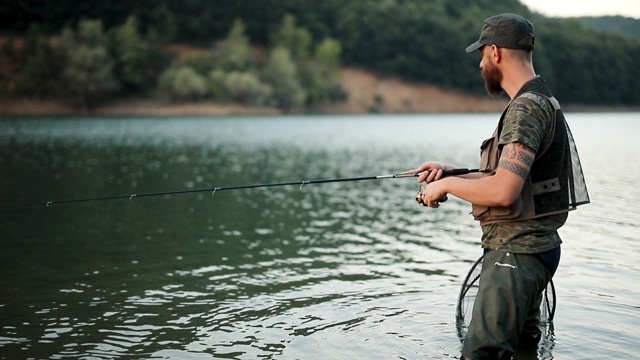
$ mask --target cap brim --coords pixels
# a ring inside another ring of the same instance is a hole
[[[485,45],[483,44],[478,40],[470,45],[466,48],[466,52],[469,53],[473,52],[481,48],[481,47]]]

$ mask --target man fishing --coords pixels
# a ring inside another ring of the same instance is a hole
[[[452,165],[430,162],[405,173],[421,173],[417,181],[430,184],[423,190],[422,203],[435,209],[448,193],[472,203],[472,214],[481,224],[484,259],[471,321],[463,343],[462,359],[510,359],[517,348],[536,347],[542,335],[539,328],[541,293],[556,271],[560,258],[561,239],[557,231],[565,222],[569,211],[590,201],[572,136],[559,105],[546,84],[535,72],[532,61],[534,45],[534,27],[527,19],[515,14],[505,13],[486,19],[478,40],[466,48],[467,53],[479,51],[482,57],[479,65],[487,92],[492,95],[506,93],[511,100],[501,116],[493,136],[482,143],[480,168],[486,172],[457,176],[443,176],[443,170],[454,169]]]

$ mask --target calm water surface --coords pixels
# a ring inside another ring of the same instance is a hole
[[[287,187],[199,193],[47,206],[47,201],[340,177],[369,176],[396,173],[433,159],[468,167],[477,167],[480,141],[492,134],[498,114],[406,116],[128,119],[110,118],[2,119],[0,125],[0,204],[35,203],[39,206],[0,210],[0,359],[122,358],[241,359],[456,359],[461,348],[454,317],[459,287],[472,263],[480,255],[478,226],[469,215],[470,206],[454,198],[438,209],[422,208],[413,199],[419,186],[412,178]],[[538,359],[634,358],[640,349],[640,268],[638,167],[640,114],[568,114],[583,164],[593,203],[573,212],[561,233],[564,240],[562,262],[554,280],[557,290],[557,315],[538,351]]]

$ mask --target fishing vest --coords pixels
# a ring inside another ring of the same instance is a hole
[[[574,209],[579,205],[589,203],[589,199],[580,162],[572,135],[561,110],[558,101],[554,98],[546,84],[539,76],[526,83],[514,98],[514,100],[525,93],[532,93],[542,96],[548,100],[555,110],[553,119],[554,125],[553,138],[551,142],[542,140],[541,145],[548,143],[548,147],[538,149],[536,156],[519,197],[510,207],[488,207],[473,205],[472,215],[483,225],[491,223],[533,219],[540,217],[567,212]],[[503,112],[497,127],[492,137],[484,141],[481,147],[481,161],[480,168],[488,170],[482,176],[491,176],[496,173],[502,149],[499,142],[505,116],[513,102],[512,101]]]

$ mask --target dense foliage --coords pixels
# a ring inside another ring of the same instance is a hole
[[[100,22],[108,36],[107,45],[113,60],[103,62],[118,81],[119,94],[150,94],[151,84],[167,97],[175,100],[210,98],[287,108],[333,101],[344,96],[336,82],[336,68],[342,65],[360,66],[380,73],[399,76],[408,80],[476,92],[483,91],[478,75],[478,56],[466,54],[464,48],[477,38],[484,18],[499,12],[515,12],[531,19],[536,26],[535,66],[562,102],[607,105],[640,105],[640,70],[636,64],[640,54],[640,41],[592,30],[577,19],[550,19],[532,13],[517,0],[322,0],[205,0],[71,1],[16,0],[0,7],[0,23],[6,33],[24,33],[36,23],[41,34],[58,35],[70,28],[80,31],[79,24],[89,19]],[[30,59],[18,66],[21,82],[41,76],[50,79],[56,76],[54,70],[40,74],[37,67],[50,51],[41,40],[33,40],[30,55],[5,52],[5,57]],[[209,49],[208,53],[172,65],[158,49],[169,43],[187,43]],[[22,92],[41,91],[24,84],[13,88]],[[52,59],[52,67],[68,67],[71,63]],[[105,94],[116,90],[106,85],[101,91]]]
[[[236,20],[225,38],[184,59],[171,61],[169,54],[161,49],[153,33],[142,36],[138,29],[138,20],[133,17],[105,32],[101,20],[81,20],[76,29],[65,27],[55,41],[48,41],[37,26],[31,26],[24,47],[8,41],[2,49],[2,55],[11,66],[2,75],[1,84],[5,94],[46,98],[58,97],[70,103],[90,110],[101,102],[118,97],[153,96],[172,102],[209,100],[260,106],[275,106],[286,111],[345,99],[339,77],[341,48],[339,42],[328,37],[315,45],[309,30],[297,26],[294,15],[285,15],[269,40],[270,45],[264,55],[253,50],[242,20]]]
[[[620,35],[629,39],[640,41],[640,21],[636,19],[619,16],[604,16],[600,17],[586,17],[578,18],[577,20],[581,21],[586,27],[603,33],[611,33]]]

